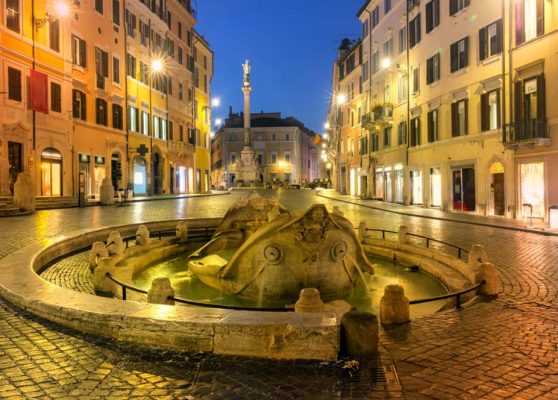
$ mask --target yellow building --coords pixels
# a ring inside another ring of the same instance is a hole
[[[35,2],[35,10],[30,9],[32,2],[20,0],[4,1],[1,37],[2,45],[3,87],[9,89],[0,113],[2,154],[0,158],[0,193],[9,195],[18,172],[29,171],[35,180],[37,195],[56,196],[77,196],[78,189],[88,197],[98,197],[102,179],[109,178],[115,189],[129,188],[137,195],[193,192],[195,171],[194,80],[194,35],[195,13],[189,0],[172,0],[148,3],[140,0],[100,0],[84,2],[63,1]],[[33,102],[36,111],[28,110]],[[34,65],[37,72],[30,76]]]
[[[211,167],[210,147],[212,124],[211,109],[210,85],[213,75],[213,52],[211,51],[207,42],[200,34],[194,31],[194,86],[193,84],[195,108],[194,114],[195,132],[195,181],[194,191],[198,193],[208,192],[210,188]]]

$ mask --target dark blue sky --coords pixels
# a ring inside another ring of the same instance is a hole
[[[253,89],[251,97],[251,112],[280,111],[283,116],[295,116],[311,129],[322,132],[332,84],[332,66],[342,37],[354,38],[360,37],[361,29],[356,14],[365,0],[197,0],[198,20],[196,28],[208,41],[215,54],[215,72],[211,88],[213,96],[221,98],[221,107],[213,112],[214,117],[226,117],[230,105],[236,113],[243,108],[242,79],[243,75],[241,65],[247,58],[252,65],[251,78]]]

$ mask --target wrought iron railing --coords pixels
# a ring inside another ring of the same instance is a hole
[[[536,119],[532,119],[516,121],[509,124],[504,125],[503,134],[504,135],[503,139],[504,143],[509,144],[525,141],[536,139],[547,139],[550,137],[548,123],[546,118],[540,118]]]

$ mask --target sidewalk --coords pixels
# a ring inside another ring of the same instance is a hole
[[[207,193],[190,193],[173,195],[169,194],[161,195],[135,196],[128,198],[126,202],[128,203],[143,202],[165,200],[173,200],[178,199],[200,197],[217,196],[230,194],[230,191],[212,191]],[[88,199],[86,206],[100,206],[100,200],[96,199]],[[120,205],[117,199],[115,199],[115,205]]]
[[[549,236],[558,236],[558,230],[549,228],[547,224],[540,222],[534,222],[532,226],[529,226],[527,221],[494,216],[485,216],[462,212],[456,212],[442,211],[438,209],[426,208],[418,206],[409,206],[393,203],[388,203],[376,200],[364,199],[357,196],[347,195],[343,195],[332,189],[323,189],[316,192],[316,196],[351,204],[358,205],[363,207],[409,216],[424,218],[482,226],[533,233]]]

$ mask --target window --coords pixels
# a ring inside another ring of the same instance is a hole
[[[451,61],[451,73],[467,67],[468,65],[468,59],[469,39],[470,38],[466,37],[452,44],[450,49]]]
[[[385,42],[384,41],[383,50],[383,54],[385,58],[387,58],[391,59],[393,46],[393,40],[391,37],[390,39]]]
[[[139,77],[140,82],[145,83],[143,84],[148,84],[149,74],[149,68],[146,64],[141,61],[140,60]]]
[[[489,92],[481,94],[481,131],[485,131],[498,129],[500,126],[500,90],[494,90]]]
[[[371,74],[375,74],[379,69],[379,56],[378,51],[377,51],[372,54],[371,63]]]
[[[183,85],[180,81],[178,84],[178,94],[179,100],[183,100]]]
[[[86,94],[78,90],[74,89],[72,94],[73,100],[73,117],[82,120],[86,120]]]
[[[286,134],[285,137],[285,141],[289,141],[290,136],[288,135],[290,134]]]
[[[502,27],[502,20],[499,20],[479,30],[479,58],[481,61],[502,52],[502,44],[503,40]]]
[[[177,27],[178,37],[180,39],[182,39],[182,24],[179,20],[177,23]]]
[[[56,112],[60,112],[62,111],[61,102],[61,85],[51,81],[50,85],[51,97],[50,95],[51,101],[51,111]]]
[[[127,35],[133,38],[135,37],[136,22],[137,20],[135,14],[131,13],[127,8],[125,12],[126,24],[126,29]],[[140,21],[140,33],[143,24],[144,28],[148,26]],[[143,41],[144,38],[142,34],[142,44],[145,45]]]
[[[126,64],[127,71],[127,75],[133,78],[134,79],[136,79],[136,61],[135,57],[134,57],[128,53],[127,56],[127,66]]]
[[[58,19],[50,21],[49,22],[49,48],[55,52],[59,52],[60,50],[60,24]]]
[[[103,5],[104,0],[95,0],[95,10],[101,14],[103,14],[104,8],[104,3]]]
[[[452,137],[467,135],[468,131],[468,99],[465,99],[452,103]]]
[[[417,66],[412,69],[413,80],[412,93],[415,95],[419,93],[420,87],[420,71],[418,66]]]
[[[385,127],[384,130],[383,144],[384,148],[389,148],[391,145],[391,140],[392,128],[390,125],[389,127]]]
[[[96,47],[95,50],[95,64],[97,80],[97,87],[105,90],[105,80],[108,76],[108,53]]]
[[[168,139],[171,141],[175,140],[174,139],[174,125],[173,121],[167,121],[168,127]]]
[[[103,99],[97,98],[96,101],[96,123],[99,125],[103,125],[107,126],[108,124],[107,102]]]
[[[132,132],[138,132],[139,130],[139,116],[138,109],[134,107],[130,106],[128,110],[129,110],[128,117],[128,130]]]
[[[428,142],[430,143],[438,141],[439,137],[438,120],[438,109],[428,112]]]
[[[402,74],[400,74],[398,78],[398,101],[401,102],[406,100],[407,99],[408,91],[408,79],[406,75]]]
[[[188,47],[191,47],[192,45],[192,34],[190,30],[188,30],[187,33],[187,43]]]
[[[470,2],[470,0],[450,0],[450,16],[451,16],[462,10],[468,6]]]
[[[368,148],[368,140],[367,136],[362,136],[361,138],[360,136],[359,147],[359,153],[360,155],[364,155],[367,154]]]
[[[402,145],[407,143],[407,125],[405,121],[403,121],[398,124],[398,145]]]
[[[426,33],[430,32],[436,27],[440,24],[440,5],[439,0],[432,0],[426,4]]]
[[[83,68],[87,67],[86,66],[86,42],[80,38],[72,34],[72,63]]]
[[[378,138],[378,134],[377,134],[374,133],[370,135],[370,151],[373,152],[377,152],[379,149]]]
[[[8,99],[20,102],[22,101],[22,89],[21,84],[22,86],[21,78],[22,74],[20,70],[14,68],[8,67]]]
[[[140,36],[140,42],[143,46],[147,47],[147,44],[149,36],[149,26],[142,21],[140,20],[139,24]]]
[[[288,164],[292,163],[291,162],[291,156],[290,152],[285,152],[284,155],[284,162]]]
[[[179,141],[182,142],[184,141],[184,127],[181,123],[179,126]]]
[[[420,118],[418,117],[414,117],[416,118],[411,119],[411,132],[410,130],[411,137],[411,141],[410,146],[412,147],[421,145],[420,144]]]
[[[369,21],[367,20],[365,20],[362,25],[362,32],[363,38],[366,38],[368,36],[369,30]]]
[[[276,164],[277,162],[277,154],[276,152],[272,152],[271,155],[271,164]]]
[[[384,0],[384,14],[386,14],[391,10],[392,6],[392,1],[390,0]]]
[[[409,24],[409,35],[410,47],[412,48],[421,41],[421,19],[420,12]]]
[[[7,28],[15,32],[20,33],[20,25],[21,9],[20,0],[6,0],[6,9],[5,13],[6,17],[6,24]]]
[[[182,47],[178,46],[177,51],[177,59],[178,63],[182,65],[183,63],[183,51]]]
[[[120,61],[118,58],[114,57],[113,58],[113,65],[112,78],[114,83],[119,84],[120,84]]]
[[[161,118],[157,116],[153,116],[153,136],[156,138],[161,138]]]
[[[354,113],[353,111],[350,111],[350,121],[351,127],[354,127],[355,122]]]
[[[407,49],[407,27],[405,26],[399,30],[399,53],[401,53]]]
[[[236,162],[236,155],[235,153],[231,153],[230,156],[230,162],[231,164],[235,164]]]
[[[113,22],[116,26],[120,26],[120,0],[112,0],[112,8]]]
[[[372,12],[371,17],[371,24],[372,29],[376,27],[378,25],[379,21],[379,6],[376,6]]]
[[[121,105],[112,103],[112,127],[116,129],[122,130],[123,128],[123,110]]]
[[[515,31],[516,37],[516,44],[520,44],[526,41],[528,41],[544,33],[544,0],[517,0],[515,5],[516,23]]]
[[[432,58],[427,59],[427,84],[430,84],[439,80],[440,78],[440,54],[438,53],[431,57]]]
[[[272,135],[272,141],[276,141],[276,135],[274,132]]]
[[[149,122],[149,113],[145,111],[142,111],[142,125],[141,130],[142,128],[142,134],[147,135],[149,135],[150,131]]]

